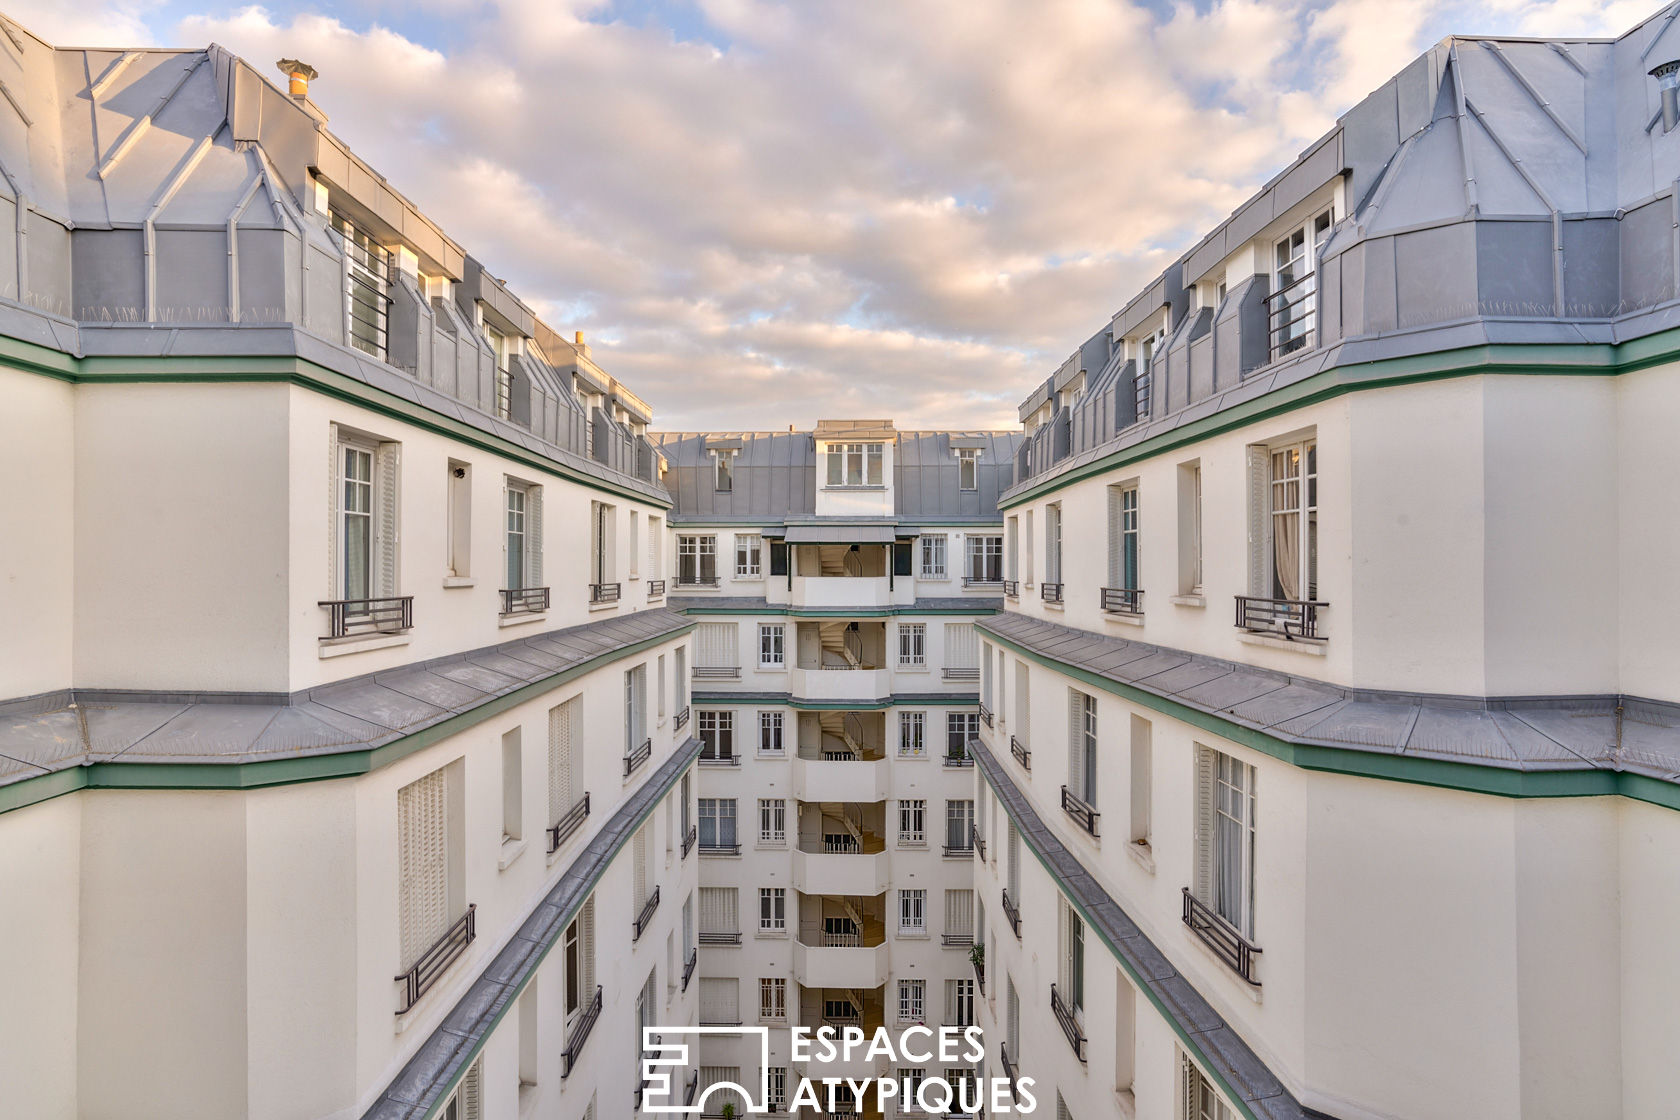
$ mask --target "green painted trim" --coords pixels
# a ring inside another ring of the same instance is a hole
[[[991,788],[995,797],[1015,826],[1022,841],[1043,868],[1060,893],[1078,912],[1087,929],[1096,933],[1121,969],[1128,975],[1134,988],[1144,995],[1178,1038],[1185,1050],[1194,1055],[1201,1068],[1217,1083],[1226,1099],[1236,1107],[1247,1120],[1259,1120],[1243,1098],[1214,1067],[1192,1034],[1180,1024],[1176,1016],[1157,995],[1146,980],[1118,950],[1083,905],[1074,898],[1062,878],[1035,844],[1020,818],[1011,812],[1003,798],[997,795],[998,785],[989,775],[985,766],[977,764],[975,768]],[[1001,767],[988,747],[984,747],[992,764]]]
[[[1485,375],[1562,376],[1616,376],[1680,358],[1680,327],[1616,344],[1493,344],[1338,366],[1104,456],[1084,466],[1051,477],[999,502],[1000,511],[1011,510],[1087,479],[1274,416],[1364,390],[1431,381]]]
[[[81,789],[163,790],[243,790],[359,776],[393,763],[616,662],[693,632],[692,624],[601,654],[380,747],[355,749],[337,753],[228,764],[204,762],[99,762],[47,773],[0,786],[0,814]]]
[[[1303,769],[1350,776],[1395,781],[1474,793],[1517,798],[1583,797],[1617,795],[1680,811],[1680,785],[1632,773],[1594,769],[1567,769],[1523,771],[1468,762],[1390,754],[1315,744],[1294,743],[1147,691],[1074,667],[986,630],[983,638],[1064,676]]]
[[[892,698],[863,701],[828,701],[788,699],[765,700],[725,693],[711,693],[695,692],[690,695],[691,704],[696,707],[702,704],[709,706],[739,708],[745,707],[760,708],[768,707],[789,708],[800,711],[883,711],[893,708],[945,707],[975,707],[978,702],[976,695],[931,696],[912,699]]]
[[[670,510],[672,500],[648,496],[533,452],[523,446],[295,355],[267,356],[76,357],[0,335],[0,359],[23,370],[78,384],[266,383],[295,385],[347,402],[514,461],[551,476],[661,510]]]

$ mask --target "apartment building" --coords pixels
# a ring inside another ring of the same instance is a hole
[[[0,18],[5,120],[0,125],[0,402],[0,525],[0,948],[12,966],[0,1022],[0,1114],[27,1118],[623,1117],[636,1108],[640,1024],[695,1019],[697,864],[677,830],[694,812],[684,667],[693,628],[635,568],[669,511],[641,401],[595,365],[581,339],[566,341],[333,135],[307,91],[311,68],[288,61],[283,90],[224,50],[57,50]]]
[[[700,1024],[712,1027],[772,1024],[768,1069],[772,1110],[785,1113],[800,1078],[848,1077],[858,1081],[972,1075],[974,1070],[895,1066],[889,1059],[795,1063],[784,1026],[876,1029],[974,1024],[976,983],[970,959],[977,919],[973,888],[974,772],[968,746],[979,726],[980,647],[974,627],[1001,607],[1003,540],[997,497],[1013,480],[1018,433],[900,431],[886,420],[832,420],[809,431],[658,434],[672,497],[669,605],[695,622],[692,702],[699,741],[697,843],[700,856]],[[742,1115],[747,1102],[714,1084],[758,1085],[764,1059],[752,1035],[705,1039],[702,1090],[709,1115],[731,1099]]]
[[[986,986],[979,1010],[994,1071],[1033,1078],[1061,1116],[1517,1118],[1668,1115],[1678,976],[1658,961],[1676,905],[1680,716],[1671,568],[1676,550],[1673,433],[1680,418],[1675,229],[1680,28],[1669,9],[1614,41],[1447,39],[1375,90],[1319,141],[1125,305],[1019,406],[1027,437],[1003,509],[1006,610],[982,620],[978,818],[985,843],[976,888]]]

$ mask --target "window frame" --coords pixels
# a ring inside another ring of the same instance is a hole
[[[903,669],[919,669],[926,668],[926,624],[899,622],[897,626],[898,642],[898,654],[897,667]]]
[[[826,444],[825,489],[876,489],[884,487],[884,442],[831,442]]]
[[[679,534],[677,540],[677,559],[676,582],[678,586],[713,586],[718,583],[716,534]],[[691,577],[685,578],[685,560],[691,570]],[[710,574],[706,574],[709,562]]]
[[[897,845],[901,847],[925,847],[927,842],[926,837],[926,812],[927,800],[923,798],[910,798],[897,800],[898,818]]]
[[[898,751],[898,757],[908,759],[927,758],[926,729],[926,713],[922,711],[900,711],[899,716],[899,727],[900,731]]]
[[[703,743],[700,758],[713,761],[731,760],[738,756],[735,750],[735,713],[733,709],[700,709],[696,711],[696,735]]]
[[[925,987],[925,979],[900,979],[898,983],[898,1022],[902,1024],[909,1023],[926,1023]]]
[[[703,849],[731,849],[739,846],[737,798],[710,798],[702,797],[698,800],[698,844]],[[713,841],[710,845],[706,841],[709,820]],[[725,821],[730,843],[721,843],[725,832]]]
[[[763,578],[763,538],[761,534],[753,533],[737,533],[734,538],[735,544],[735,578],[739,580],[758,580]]]
[[[785,714],[781,711],[759,711],[759,729],[758,754],[763,757],[785,757],[786,752],[785,739]],[[774,743],[773,747],[767,745],[772,739]]]
[[[785,649],[786,627],[784,623],[760,623],[758,627],[759,669],[786,669]]]
[[[959,448],[957,451],[959,492],[971,492],[978,491],[978,469],[980,454],[980,448]]]
[[[970,583],[991,584],[1003,582],[1003,536],[991,534],[973,534],[965,537],[964,560],[964,576]]]
[[[759,887],[759,919],[758,932],[765,935],[775,934],[786,935],[787,929],[786,887]]]
[[[941,533],[923,534],[920,538],[918,578],[925,580],[945,580],[949,579],[948,560],[948,535]]]
[[[785,798],[758,798],[759,821],[758,828],[758,840],[760,844],[779,846],[785,846],[788,841],[786,825],[787,809],[787,802]]]

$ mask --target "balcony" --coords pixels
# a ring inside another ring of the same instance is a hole
[[[740,931],[702,931],[698,934],[698,944],[702,946],[738,946],[742,944],[742,935]]]
[[[710,843],[702,841],[699,846],[699,850],[702,857],[728,857],[739,856],[742,850],[741,845],[738,841],[725,842],[719,838],[715,837]]]
[[[887,800],[890,786],[888,763],[884,758],[832,759],[812,759],[803,750],[794,763],[794,796],[801,800],[813,802],[833,801],[838,802],[871,803]]]
[[[873,702],[892,695],[892,674],[888,670],[869,668],[830,668],[801,667],[789,669],[789,686],[796,698],[811,701],[840,701]]]
[[[593,583],[589,585],[590,605],[599,605],[619,602],[621,595],[621,584],[616,582],[610,583]]]
[[[1254,973],[1254,957],[1263,951],[1244,937],[1238,930],[1192,894],[1191,889],[1185,886],[1182,890],[1183,909],[1182,918],[1185,925],[1211,950],[1247,983],[1255,987],[1261,987]]]
[[[1007,588],[1007,582],[999,578],[988,578],[981,576],[965,575],[962,582],[965,590],[995,590]]]
[[[1101,591],[1101,608],[1104,613],[1131,615],[1135,616],[1143,614],[1142,603],[1143,590],[1133,588],[1115,588],[1103,587]]]
[[[1061,808],[1092,837],[1098,837],[1097,824],[1100,813],[1072,792],[1064,784],[1061,788]]]
[[[1078,1023],[1076,1013],[1063,1000],[1058,990],[1057,985],[1053,983],[1051,987],[1051,1004],[1053,1013],[1076,1056],[1082,1063],[1086,1062],[1085,1046],[1086,1038]]]
[[[1010,747],[1011,753],[1017,763],[1025,770],[1031,771],[1031,751],[1016,736],[1010,735]]]
[[[651,738],[648,738],[624,757],[624,777],[628,778],[642,765],[651,758],[652,750]]]
[[[562,1079],[568,1077],[575,1068],[594,1026],[600,1017],[603,1002],[601,985],[597,985],[594,995],[588,1007],[584,1010],[568,1032],[568,1042],[562,1052]]]
[[[795,576],[790,580],[789,604],[798,608],[884,608],[892,605],[893,591],[891,578],[885,575],[871,576]],[[907,585],[911,582],[909,577],[904,577]]]
[[[986,727],[990,728],[994,726],[993,712],[983,700],[978,704],[980,720]]]
[[[804,840],[792,854],[792,881],[795,888],[805,893],[873,897],[886,891],[891,886],[891,854],[883,848],[881,840],[877,837],[865,845],[866,850],[854,852],[834,852],[815,849]]]
[[[1013,599],[1019,599],[1019,581],[1015,580],[1006,580],[1002,582],[1003,592],[1006,598]]]
[[[1318,633],[1318,613],[1329,606],[1328,602],[1236,596],[1236,625],[1238,629],[1254,633],[1273,634],[1289,640],[1324,641],[1324,637]]]
[[[667,585],[665,580],[649,580],[646,585],[646,592],[648,600],[662,599],[666,594]]]
[[[586,791],[584,796],[577,802],[548,830],[548,852],[551,854],[558,851],[564,842],[580,827],[591,811],[590,794]]]
[[[946,932],[941,935],[941,943],[943,947],[952,948],[971,948],[975,943],[974,933],[970,930],[965,932]]]
[[[848,935],[826,933],[820,926],[802,925],[793,949],[794,972],[798,983],[807,987],[823,987],[853,989],[872,989],[885,984],[889,975],[889,948],[878,920],[861,936],[855,932]]]
[[[970,960],[971,966],[975,975],[977,988],[981,995],[985,995],[985,969],[983,955],[978,959],[971,955]]]
[[[684,578],[680,576],[676,582],[677,591],[697,589],[716,589],[720,587],[720,580],[716,576],[708,577],[694,577]]]
[[[1061,604],[1063,600],[1063,593],[1064,585],[1059,582],[1047,582],[1040,585],[1042,599],[1045,603],[1054,604]]]
[[[741,755],[732,752],[724,754],[716,753],[708,753],[714,749],[708,745],[702,751],[697,761],[697,765],[709,768],[738,768],[741,764]]]
[[[681,849],[681,858],[685,860],[697,841],[698,833],[697,826],[691,825],[688,830],[682,842]]]
[[[534,614],[548,611],[550,604],[550,590],[547,586],[537,588],[501,589],[499,593],[501,601],[500,614],[504,617],[522,614]]]
[[[739,680],[741,676],[741,667],[737,665],[730,666],[714,665],[696,665],[692,671],[692,676],[695,681],[708,680]]]
[[[1011,1060],[1008,1043],[1003,1041],[1000,1045],[1000,1061],[1009,1084],[1011,1097],[1017,1100],[1019,1095],[1018,1084],[1020,1078],[1018,1063]]]
[[[959,843],[947,843],[941,846],[943,857],[949,859],[973,859],[975,852],[974,841],[974,831],[971,826],[968,835]]]
[[[983,837],[975,827],[972,831],[972,841],[974,849],[977,853],[980,860],[985,861],[987,858],[986,845]]]
[[[656,885],[653,891],[644,904],[634,920],[633,942],[638,941],[651,923],[652,918],[660,903],[660,888]]]
[[[335,639],[372,634],[391,634],[405,632],[412,628],[412,596],[347,600],[319,601],[317,605],[328,610],[328,632],[325,639]]]
[[[403,986],[398,1014],[406,1014],[464,952],[476,938],[476,905],[474,904],[430,947],[423,953],[408,971],[393,978]]]
[[[1272,361],[1288,354],[1312,348],[1316,343],[1316,273],[1310,272],[1280,286],[1277,291],[1266,297],[1269,327],[1269,352]]]
[[[698,958],[698,947],[691,949],[684,965],[681,984],[681,991],[686,992],[690,984],[693,975],[697,968]]]
[[[1018,902],[1012,901],[1009,890],[1005,888],[1002,892],[1001,897],[1003,910],[1017,939],[1021,939],[1021,919]]]
[[[952,750],[948,748],[946,753],[942,757],[942,765],[948,769],[968,768],[974,766],[974,760],[968,753],[965,746],[959,750]]]
[[[684,705],[676,714],[674,718],[674,729],[679,731],[686,726],[690,718],[690,706]]]

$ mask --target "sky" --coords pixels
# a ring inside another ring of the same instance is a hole
[[[303,58],[321,73],[310,89],[333,131],[560,332],[583,331],[597,362],[652,404],[658,429],[774,429],[840,417],[891,417],[902,427],[1015,427],[1017,403],[1159,272],[1335,123],[1337,116],[1446,34],[1617,35],[1652,13],[1656,0],[1203,0],[1193,3],[1075,0],[366,0],[260,7],[191,0],[0,0],[0,10],[59,46],[226,46],[267,72],[279,57]]]

